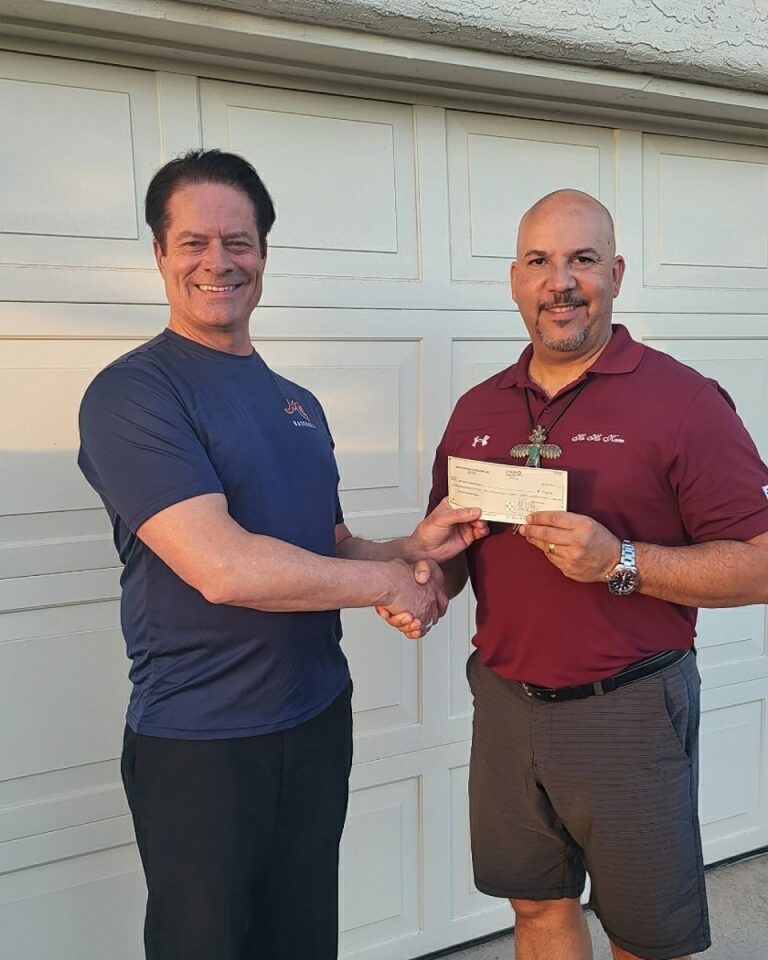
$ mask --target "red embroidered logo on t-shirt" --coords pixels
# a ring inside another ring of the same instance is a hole
[[[292,419],[293,426],[317,429],[313,423],[300,402],[293,400],[287,400],[287,406],[283,411],[289,415],[298,415],[298,419]]]

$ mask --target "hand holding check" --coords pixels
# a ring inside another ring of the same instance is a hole
[[[615,565],[620,550],[620,541],[601,524],[589,517],[563,511],[539,511],[528,515],[518,529],[518,533],[543,552],[549,561],[570,579],[580,582],[595,582],[603,580]]]

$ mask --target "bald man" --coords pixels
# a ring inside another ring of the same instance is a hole
[[[612,216],[597,200],[575,190],[562,190],[542,198],[522,218],[511,276],[512,295],[532,340],[515,364],[466,393],[458,402],[436,455],[429,510],[447,494],[447,456],[567,471],[568,512],[533,513],[521,527],[492,522],[490,535],[444,566],[452,595],[461,590],[469,573],[477,600],[477,630],[468,670],[475,706],[470,782],[472,846],[476,885],[489,895],[509,898],[516,913],[517,960],[588,960],[593,954],[580,902],[589,870],[592,904],[610,939],[615,960],[672,960],[706,949],[710,943],[697,808],[697,750],[700,684],[693,647],[697,609],[768,601],[768,473],[726,393],[714,381],[633,339],[622,325],[612,325],[612,305],[621,288],[626,262],[616,254]]]

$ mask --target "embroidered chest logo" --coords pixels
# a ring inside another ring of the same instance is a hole
[[[483,446],[487,446],[490,439],[490,436],[486,434],[485,436],[475,436],[472,443],[472,447]]]
[[[626,441],[617,434],[610,434],[594,433],[592,434],[580,433],[575,435],[571,438],[573,443],[580,442],[591,442],[614,443],[622,444]]]
[[[301,403],[295,400],[287,400],[287,405],[284,409],[285,413],[294,418],[292,422],[295,427],[317,429],[316,425],[312,423],[310,418]]]
[[[768,499],[768,484],[762,486],[762,490],[767,499]]]

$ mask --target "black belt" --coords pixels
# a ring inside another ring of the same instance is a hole
[[[624,685],[654,674],[680,661],[689,654],[691,650],[674,650],[660,653],[630,665],[615,676],[584,685],[561,688],[551,688],[537,686],[521,681],[522,688],[529,697],[534,697],[548,702],[581,699],[608,693]]]

